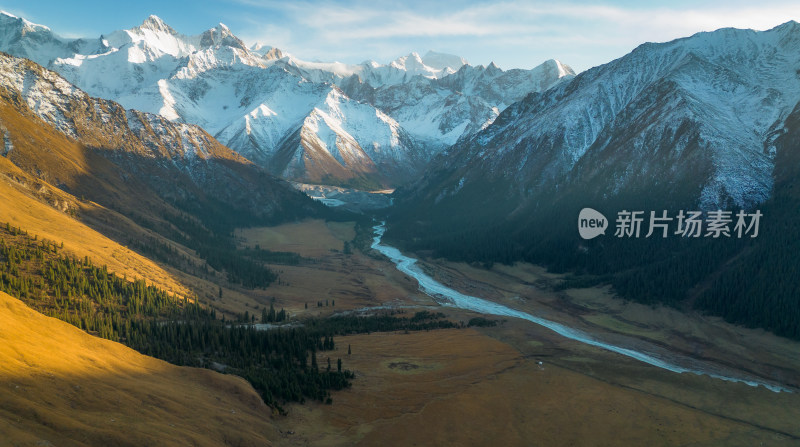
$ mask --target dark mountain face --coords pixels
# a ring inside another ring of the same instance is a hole
[[[800,251],[800,106],[785,120],[785,132],[775,140],[776,150],[774,177],[775,181],[772,197],[758,207],[764,215],[763,227],[758,237],[749,241],[745,248],[729,261],[709,283],[697,293],[701,296],[696,306],[724,317],[729,321],[753,327],[762,327],[782,335],[800,338],[800,263],[796,254]]]
[[[494,123],[475,136],[454,146],[433,162],[424,179],[398,196],[406,212],[434,207],[455,220],[480,220],[473,209],[503,210],[505,214],[491,213],[491,219],[502,221],[539,213],[572,197],[599,205],[619,197],[639,196],[662,204],[711,209],[721,207],[752,207],[765,201],[772,192],[776,137],[783,133],[783,123],[800,98],[800,55],[800,26],[793,22],[762,33],[727,29],[662,44],[644,44],[627,56],[579,75],[573,80],[542,93],[531,94],[502,113]]]
[[[0,76],[3,80],[0,96],[3,111],[0,122],[6,145],[3,155],[24,170],[78,197],[83,197],[120,212],[149,227],[170,226],[163,221],[187,213],[201,219],[222,224],[221,228],[251,223],[285,221],[325,212],[322,207],[283,181],[275,178],[218,142],[197,126],[172,123],[160,116],[126,109],[111,101],[93,98],[71,85],[58,75],[27,60],[0,54]],[[45,142],[31,144],[31,135],[44,135]]]
[[[387,238],[411,250],[456,259],[486,263],[523,260],[546,264],[552,269],[588,275],[594,282],[611,282],[620,294],[643,301],[679,303],[702,296],[698,306],[731,317],[728,307],[716,307],[721,299],[701,283],[735,268],[729,260],[761,253],[781,238],[765,232],[755,239],[729,238],[645,238],[647,226],[639,238],[614,238],[615,222],[621,210],[642,210],[647,225],[650,211],[667,211],[675,232],[675,217],[682,210],[710,211],[720,209],[735,212],[763,207],[778,217],[797,207],[784,195],[796,171],[791,168],[794,112],[800,98],[800,26],[791,22],[766,32],[722,30],[664,44],[644,44],[625,57],[577,76],[572,82],[532,95],[506,109],[493,124],[469,140],[459,143],[435,160],[421,181],[396,193],[397,206],[390,217]],[[577,227],[578,213],[587,206],[607,216],[611,226],[605,235],[589,241],[579,238]],[[782,290],[781,299],[789,299],[796,276],[762,278]],[[769,326],[778,312],[773,308],[752,325]],[[776,225],[776,221],[765,213],[762,225]],[[800,335],[795,329],[782,326],[781,332]]]

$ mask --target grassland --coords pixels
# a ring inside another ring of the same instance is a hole
[[[606,340],[636,348],[655,346],[715,365],[723,372],[741,372],[796,388],[800,379],[800,344],[765,332],[731,325],[718,319],[671,308],[646,306],[617,299],[604,287],[573,289],[557,292],[550,287],[562,279],[533,265],[499,266],[486,270],[463,264],[435,262],[428,265],[428,269],[457,289],[472,293],[486,292],[494,300],[595,334]],[[526,355],[545,355],[550,363],[625,389],[633,389],[731,420],[774,431],[766,440],[787,440],[789,444],[800,442],[800,395],[796,393],[775,393],[767,390],[691,374],[677,374],[654,368],[620,356],[563,339],[545,330],[510,320],[504,329],[486,331],[500,340],[510,344]],[[533,339],[543,344],[530,344]]]
[[[291,407],[289,418],[276,421],[281,433],[275,445],[413,445],[462,446],[467,445],[542,446],[593,445],[618,446],[644,445],[663,446],[685,445],[712,446],[790,445],[796,440],[684,405],[658,396],[609,383],[551,363],[547,357],[527,356],[508,344],[474,330],[453,330],[426,333],[361,335],[340,339],[340,350],[346,350],[349,343],[354,353],[345,360],[354,367],[358,378],[352,389],[334,394],[335,405],[328,407],[313,405]]]
[[[276,435],[271,423],[270,410],[244,379],[200,369],[179,367],[142,355],[119,344],[94,337],[64,322],[38,314],[8,295],[0,293],[0,421],[1,445],[53,445],[66,446],[99,445],[137,446],[148,445],[224,445],[257,446],[269,445]]]
[[[72,197],[45,183],[26,175],[6,159],[0,157],[0,223],[9,223],[41,238],[64,244],[64,250],[78,257],[88,256],[98,263],[107,265],[110,271],[127,276],[132,279],[145,279],[150,283],[181,296],[189,296],[190,290],[163,267],[125,247],[71,216],[66,210],[71,210],[75,213],[96,214],[106,214],[117,221],[117,226],[125,228],[133,225],[130,221],[119,215],[90,202],[79,202]],[[47,195],[50,204],[43,203],[40,197],[33,196],[32,190]]]
[[[674,374],[617,355],[566,340],[545,329],[521,321],[509,320],[495,328],[410,334],[394,333],[339,337],[337,349],[344,355],[349,344],[354,354],[342,357],[358,376],[352,389],[334,394],[334,406],[291,406],[289,417],[276,422],[282,434],[274,442],[279,445],[681,445],[708,446],[795,445],[800,439],[800,402],[796,394],[777,394],[767,390],[689,374]],[[428,264],[428,269],[450,286],[593,331],[665,343],[681,338],[674,334],[687,329],[686,339],[700,338],[705,327],[709,336],[741,331],[740,338],[755,337],[737,349],[756,355],[758,343],[767,343],[776,363],[789,367],[792,363],[780,363],[798,352],[793,342],[670,309],[653,309],[616,300],[604,288],[555,291],[550,287],[562,278],[530,265],[498,266],[491,270],[444,262]],[[391,264],[357,253],[347,256],[329,249],[343,241],[321,220],[249,232],[240,242],[274,250],[295,249],[305,256],[316,256],[314,264],[284,269],[281,275],[293,284],[270,287],[269,292],[302,313],[327,314],[338,310],[386,304],[400,306],[434,304],[416,290],[416,284],[396,272]],[[336,308],[302,308],[300,299],[315,297],[336,297]],[[466,321],[475,314],[443,308],[451,319]],[[719,342],[733,353],[738,339]],[[703,339],[708,351],[716,349],[712,339]],[[270,235],[256,240],[253,235]]]
[[[214,306],[229,306],[231,311],[242,312],[268,306],[274,298],[277,309],[283,307],[293,315],[310,316],[326,316],[338,311],[381,305],[434,304],[430,298],[417,291],[416,283],[395,270],[391,264],[365,255],[355,250],[350,255],[343,252],[344,243],[352,240],[355,235],[353,222],[327,222],[317,219],[273,227],[244,229],[236,231],[236,237],[241,247],[253,247],[258,244],[262,249],[295,252],[308,259],[298,266],[276,265],[269,266],[280,274],[280,281],[263,290],[250,291],[236,298],[214,302]],[[322,307],[317,306],[318,302],[324,303]]]
[[[325,222],[321,220],[307,220],[303,222],[287,224],[271,227],[259,227],[236,230],[236,236],[242,247],[252,248],[257,245],[264,249],[275,251],[285,251],[294,252],[306,257],[324,257],[331,252],[342,251],[344,247],[344,242],[352,240],[355,236],[354,223],[350,222]]]
[[[96,339],[54,320],[36,314],[3,295],[0,331],[0,381],[5,388],[0,405],[0,430],[11,445],[61,441],[65,445],[488,445],[684,445],[703,446],[796,445],[800,440],[800,402],[796,394],[783,394],[698,376],[674,374],[558,337],[548,330],[512,319],[492,328],[411,333],[385,333],[337,338],[337,353],[357,375],[352,388],[334,394],[334,405],[290,405],[289,416],[274,418],[245,381],[203,370],[179,368],[139,355],[115,343]],[[216,284],[157,264],[121,246],[65,213],[32,197],[30,188],[13,187],[13,182],[0,182],[0,192],[9,199],[0,209],[8,221],[50,240],[63,241],[66,250],[108,264],[111,270],[183,293],[197,293],[201,301],[231,315],[274,305],[296,315],[329,315],[336,312],[374,306],[432,306],[436,304],[388,262],[357,252],[344,254],[344,244],[355,236],[353,224],[312,220],[266,228],[241,229],[235,235],[240,246],[298,253],[305,258],[299,265],[272,265],[282,280],[261,291],[224,286],[221,299]],[[695,356],[791,383],[800,367],[800,350],[794,342],[672,309],[652,308],[620,301],[603,288],[552,291],[561,278],[530,265],[496,266],[490,271],[462,264],[428,262],[428,271],[450,286],[595,333],[655,343]],[[119,218],[112,212],[78,200],[74,205],[97,220]],[[465,322],[475,314],[443,308],[451,319]],[[8,166],[1,165],[5,175],[31,181]]]

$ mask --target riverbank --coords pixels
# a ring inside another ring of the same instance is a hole
[[[762,386],[774,392],[794,392],[789,388],[782,385],[723,367],[667,351],[662,347],[649,344],[640,340],[631,340],[629,347],[600,340],[596,336],[532,314],[481,298],[464,294],[439,282],[424,272],[417,264],[417,260],[402,254],[398,249],[381,243],[381,239],[386,227],[382,224],[373,227],[375,234],[371,247],[383,254],[393,262],[399,270],[417,281],[421,290],[432,297],[443,306],[450,306],[483,314],[518,318],[545,327],[566,338],[632,358],[650,365],[676,373],[692,373],[726,381],[744,383],[750,386]],[[635,344],[637,349],[631,348]]]
[[[693,374],[678,374],[561,336],[546,328],[518,318],[485,316],[498,322],[497,326],[413,333],[391,332],[336,337],[336,349],[327,354],[357,374],[351,388],[333,393],[333,404],[288,405],[289,417],[275,419],[279,434],[273,445],[426,445],[459,446],[492,444],[513,446],[544,445],[752,446],[759,445],[793,446],[800,441],[800,393],[781,393]],[[443,312],[452,321],[466,323],[478,313],[442,304],[420,290],[418,282],[381,254],[343,253],[343,244],[354,236],[351,224],[315,220],[236,232],[241,247],[257,245],[269,250],[296,252],[305,258],[301,265],[272,265],[281,274],[282,282],[241,297],[226,293],[216,304],[257,313],[272,303],[293,315],[323,317],[339,314],[366,314],[388,310],[409,316],[420,310]],[[701,338],[708,326],[679,315],[648,328],[639,327],[644,315],[661,317],[664,313],[648,308],[620,314],[631,321],[630,326],[618,327],[616,317],[619,311],[606,295],[587,290],[568,290],[568,298],[539,283],[545,280],[559,281],[559,277],[532,265],[496,266],[489,270],[438,260],[426,260],[417,266],[437,281],[465,295],[473,295],[601,337],[605,341],[639,350],[638,342],[671,344],[677,340],[664,326]],[[741,335],[710,345],[703,353],[740,348],[745,335],[752,345],[775,343],[771,338],[754,336],[754,331],[743,330]],[[630,329],[621,342],[609,331],[612,322],[615,329]],[[775,364],[786,357],[785,352],[772,358]],[[775,346],[757,352],[762,356]],[[689,320],[698,328],[686,328]],[[785,348],[797,352],[795,344]],[[679,351],[691,355],[691,348]]]

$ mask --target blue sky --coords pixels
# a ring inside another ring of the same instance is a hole
[[[556,58],[581,71],[624,55],[643,42],[659,42],[724,27],[767,29],[790,20],[800,21],[800,2],[779,0],[747,1],[677,1],[661,2],[580,0],[568,2],[509,1],[495,2],[458,0],[444,3],[409,0],[397,3],[379,0],[321,1],[270,1],[248,0],[206,1],[139,0],[126,2],[92,1],[69,2],[44,0],[10,1],[0,0],[0,9],[50,27],[56,33],[71,37],[95,37],[114,30],[135,27],[151,14],[157,15],[178,31],[187,34],[197,34],[222,22],[249,45],[257,41],[286,50],[301,59],[357,63],[370,59],[384,63],[413,51],[423,53],[429,49],[461,55],[473,64],[486,64],[493,61],[502,68],[530,68],[547,59]]]

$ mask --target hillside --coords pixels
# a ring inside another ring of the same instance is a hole
[[[256,224],[278,223],[305,217],[329,215],[325,208],[219,143],[198,127],[172,123],[158,116],[124,109],[116,103],[92,98],[69,84],[58,75],[26,60],[0,54],[0,75],[5,81],[0,90],[0,129],[4,142],[3,161],[11,186],[75,218],[118,243],[191,275],[214,281],[215,271],[229,273],[237,266],[240,276],[248,269],[261,271],[264,284],[275,279],[265,269],[241,260],[235,252],[231,234],[234,228]],[[52,233],[54,228],[43,225],[30,227],[19,221],[21,226],[37,233]],[[16,205],[12,214],[25,208]],[[178,290],[179,286],[172,284],[166,288]],[[104,252],[98,260],[108,258]]]
[[[3,442],[12,445],[57,445],[72,446],[95,445],[208,445],[265,446],[276,436],[269,418],[270,410],[250,386],[241,378],[222,375],[206,370],[175,366],[140,354],[119,344],[92,336],[66,323],[36,313],[14,298],[0,291],[0,380],[4,385],[0,402],[0,430],[3,434]]]
[[[740,323],[767,328],[786,336],[800,337],[794,277],[790,275],[745,275],[742,267],[777,262],[782,270],[795,263],[791,257],[767,257],[765,247],[784,245],[780,231],[796,232],[785,216],[794,212],[794,203],[785,192],[797,177],[794,152],[796,109],[800,96],[799,68],[800,24],[789,22],[767,31],[724,29],[658,44],[643,44],[624,57],[580,74],[571,82],[528,97],[506,109],[493,124],[469,140],[462,141],[432,163],[421,180],[398,193],[387,236],[408,249],[452,259],[483,263],[527,261],[543,264],[558,272],[568,271],[583,275],[584,284],[611,283],[621,295],[641,302],[696,306]],[[684,237],[677,233],[679,210],[753,212],[768,208],[759,237]],[[615,237],[616,214],[624,210],[661,213],[665,210],[670,217],[667,237],[646,237],[649,219],[645,219],[640,237]],[[579,210],[588,206],[607,215],[610,225],[606,236],[586,241],[579,237],[576,227]],[[739,287],[718,284],[708,289],[717,275],[736,266]],[[748,261],[730,263],[742,253]],[[745,297],[741,290],[759,292]]]
[[[0,193],[3,198],[0,208],[4,220],[13,226],[25,228],[42,238],[64,244],[64,249],[78,257],[88,256],[97,261],[108,266],[110,271],[127,276],[132,279],[146,279],[157,286],[181,296],[190,296],[189,289],[161,266],[138,253],[120,244],[62,211],[63,207],[81,215],[93,215],[105,220],[114,220],[118,230],[130,231],[130,236],[148,237],[146,232],[122,216],[90,202],[82,202],[50,185],[28,175],[5,159],[0,157]],[[106,228],[110,228],[110,222],[102,225]]]

